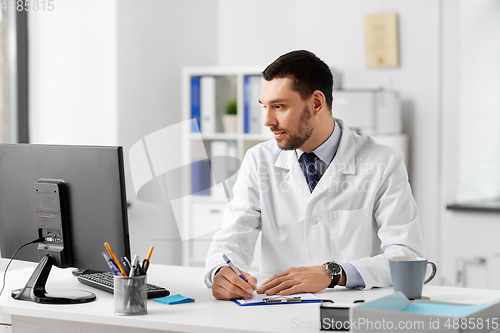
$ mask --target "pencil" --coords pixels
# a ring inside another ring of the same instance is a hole
[[[152,254],[154,247],[155,246],[151,246],[150,250],[149,251],[147,256],[147,260],[150,261],[150,258]]]
[[[108,243],[106,241],[104,244],[106,249],[108,252],[110,256],[115,262],[119,269],[121,274],[124,276],[128,276],[125,273],[125,272],[117,258],[111,249]]]

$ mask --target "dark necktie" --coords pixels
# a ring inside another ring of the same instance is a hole
[[[302,157],[305,163],[305,167],[307,176],[307,181],[311,192],[313,191],[319,181],[320,177],[318,172],[316,168],[316,162],[318,158],[313,152],[308,152],[310,153],[304,153],[303,152]]]

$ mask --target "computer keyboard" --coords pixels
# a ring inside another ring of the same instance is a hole
[[[112,272],[106,272],[102,273],[82,274],[77,277],[78,281],[89,286],[111,293],[113,293],[114,289],[114,276]],[[162,297],[170,295],[170,291],[166,289],[149,283],[147,285],[147,298],[149,299]]]

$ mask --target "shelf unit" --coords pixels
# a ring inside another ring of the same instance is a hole
[[[256,92],[260,95],[260,87],[249,90],[251,80],[262,81],[261,74],[263,68],[235,67],[231,68],[223,67],[190,67],[183,69],[182,80],[183,120],[192,119],[192,104],[199,103],[201,131],[195,132],[186,130],[183,137],[184,165],[193,165],[201,161],[205,161],[213,156],[216,145],[219,152],[216,156],[221,156],[220,149],[226,146],[227,155],[235,157],[242,162],[245,152],[258,143],[272,139],[272,133],[263,127],[262,110],[260,114],[261,129],[255,127],[255,120],[251,133],[244,133],[249,128],[244,124],[250,120],[244,116],[250,111],[248,94],[252,94],[251,103],[257,103],[259,97]],[[208,225],[222,225],[223,212],[227,203],[230,199],[224,196],[224,191],[220,184],[210,188],[210,195],[193,195],[194,188],[206,188],[202,186],[195,187],[203,179],[207,182],[206,169],[203,176],[200,171],[195,177],[192,169],[183,180],[183,184],[192,195],[183,199],[183,221],[190,235],[195,235],[197,230]],[[204,235],[183,240],[183,265],[190,266],[204,266],[206,255],[212,239],[214,232],[210,232]],[[237,102],[236,129],[233,133],[224,133],[221,121],[225,104],[235,98]],[[213,126],[209,131],[204,128],[204,111],[210,108],[204,105],[207,101],[216,105],[207,114],[212,117]],[[256,270],[260,261],[260,244],[256,248],[254,263],[251,268]],[[231,189],[236,178],[236,174],[225,181],[228,190],[227,194],[232,195]],[[213,78],[208,89],[204,91],[204,81],[206,77]],[[199,91],[193,88],[193,78],[200,78]],[[207,169],[208,163],[196,166],[203,170],[203,166]],[[252,114],[259,117],[254,108]],[[206,94],[215,94],[207,99]],[[193,96],[199,92],[199,96]]]

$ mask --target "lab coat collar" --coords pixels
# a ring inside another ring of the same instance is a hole
[[[348,126],[341,119],[335,118],[336,121],[342,130],[342,134],[338,149],[337,154],[332,162],[337,165],[337,169],[339,174],[356,174],[356,162],[355,160],[356,150],[354,138]]]
[[[332,163],[334,163],[339,174],[356,174],[355,153],[355,143],[352,134],[347,125],[346,126],[342,119],[334,118],[336,122],[342,130],[342,134],[337,153]],[[290,170],[293,164],[298,163],[295,150],[281,150],[275,162],[275,167],[283,168]]]

